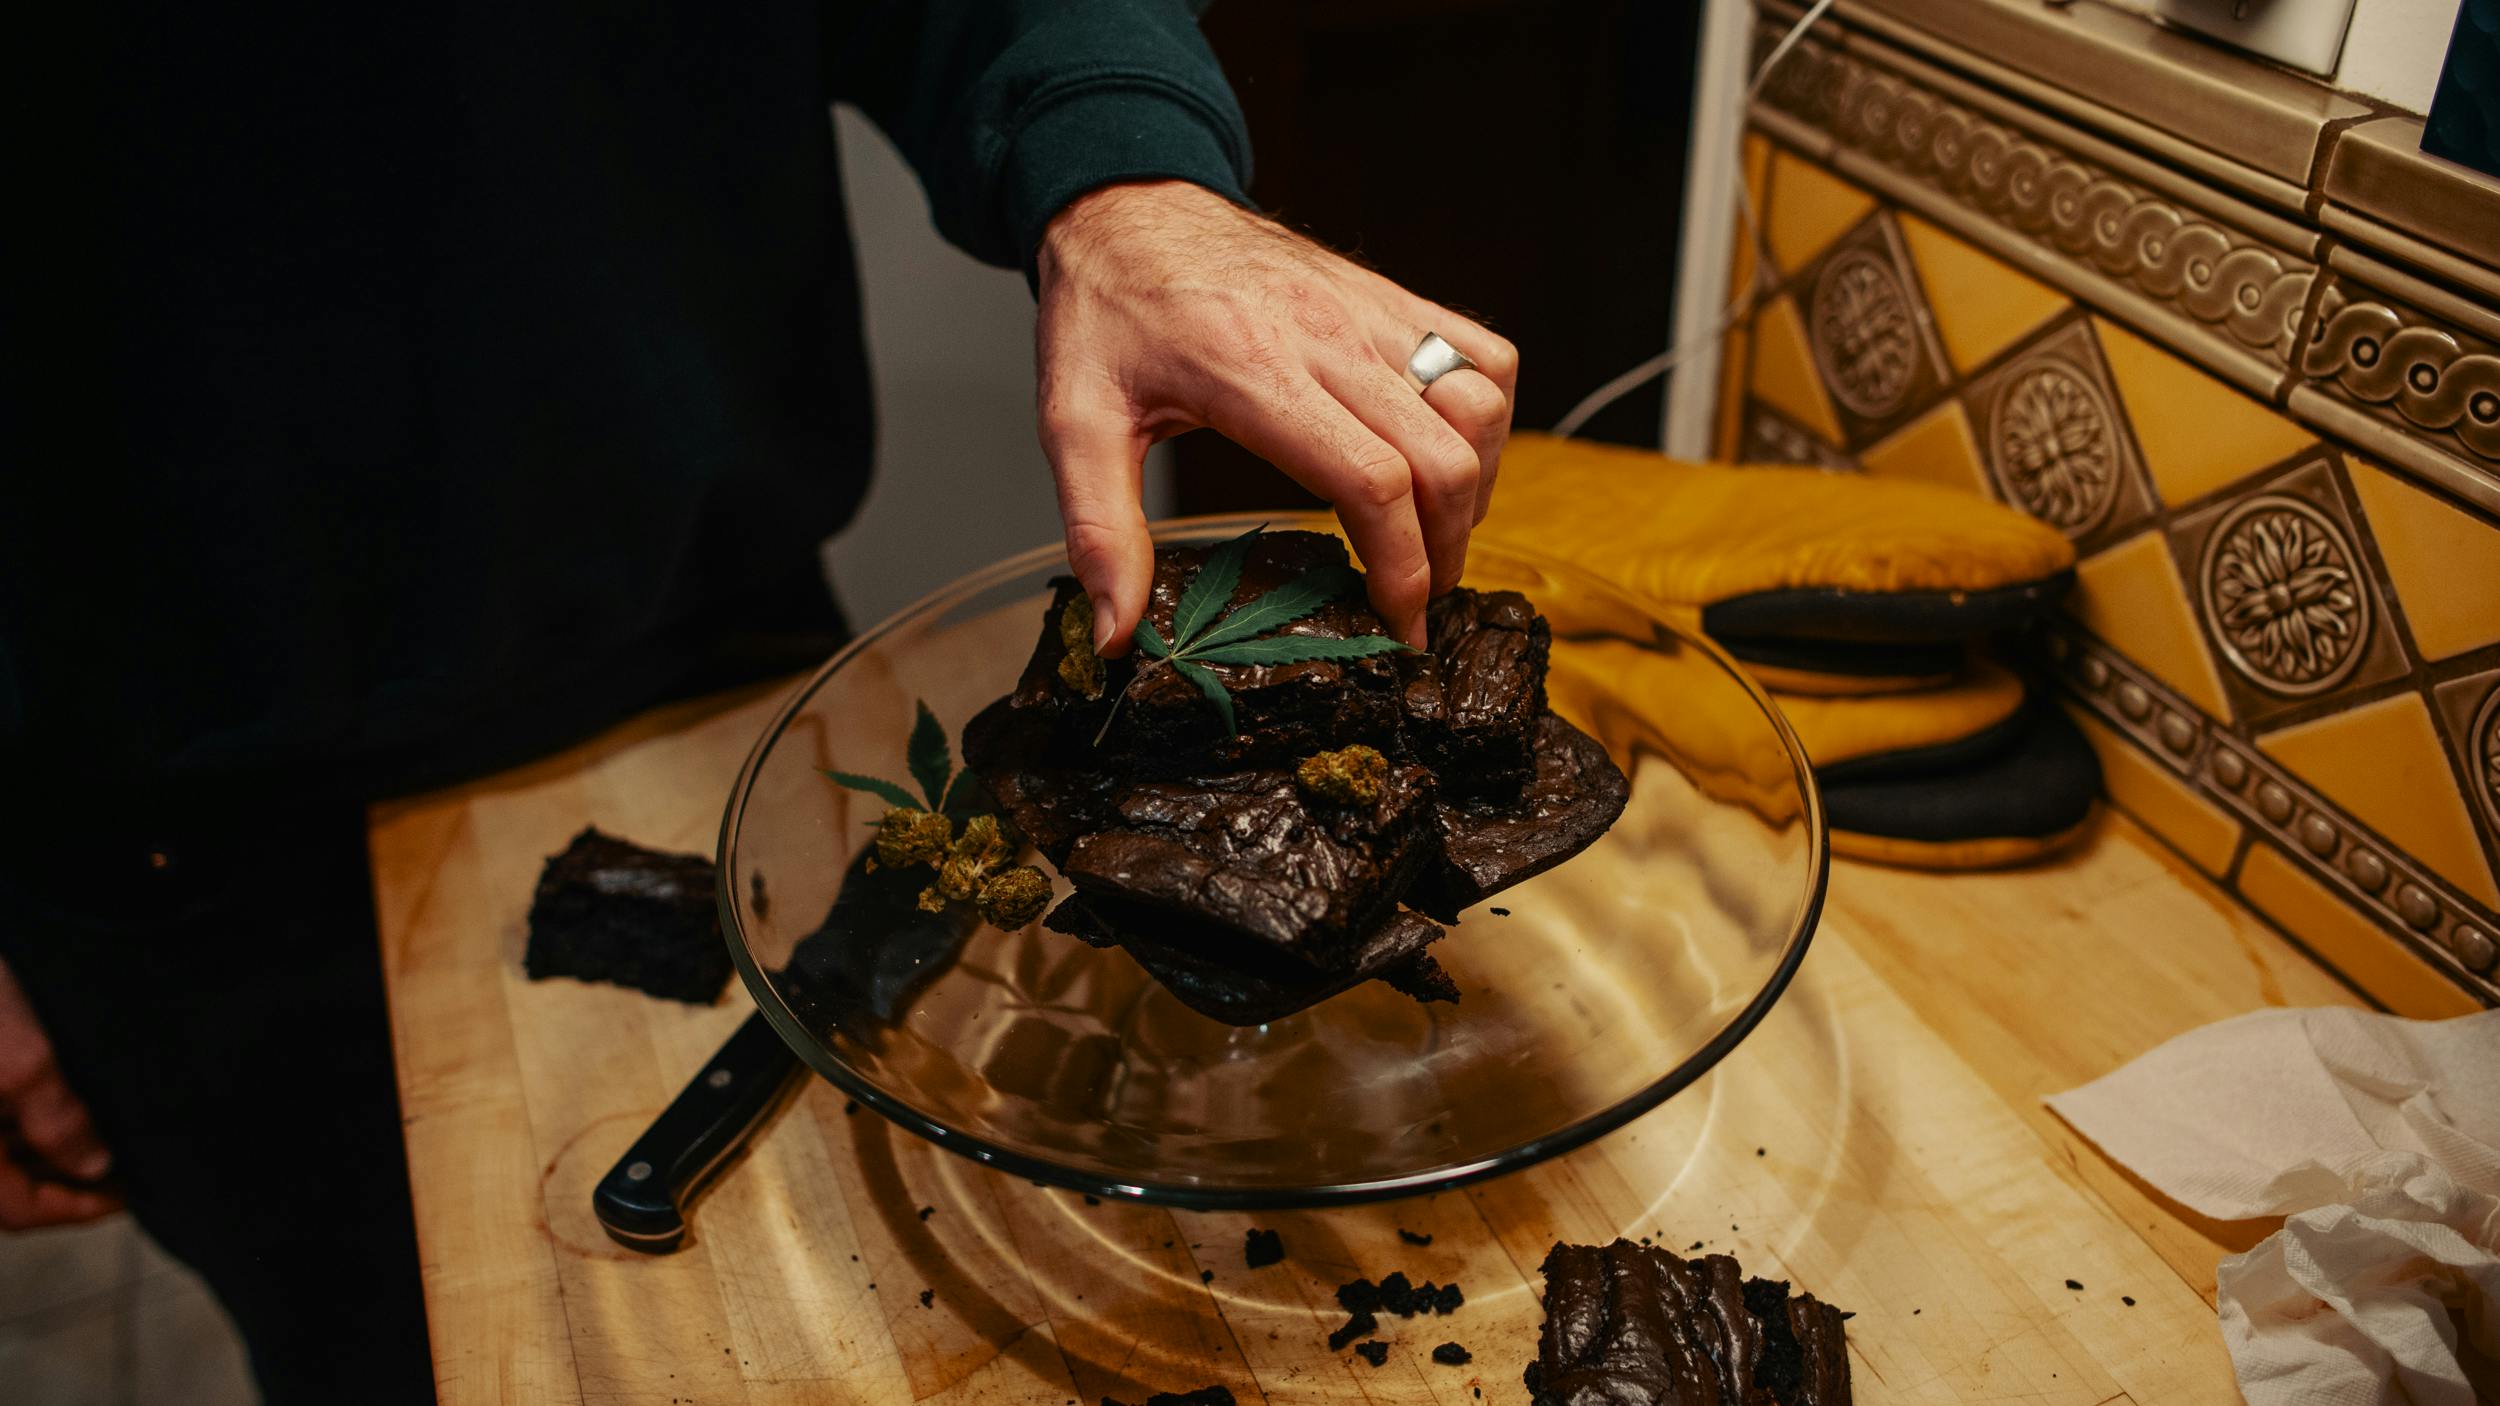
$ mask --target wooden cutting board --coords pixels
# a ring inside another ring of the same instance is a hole
[[[656,1259],[616,1248],[588,1214],[590,1187],[747,1012],[739,991],[707,1010],[520,972],[525,910],[540,861],[587,823],[655,847],[710,853],[727,789],[772,700],[752,695],[659,712],[545,763],[375,813],[371,836],[438,1386],[445,1403],[1094,1403],[1223,1383],[1243,1402],[1518,1402],[1540,1315],[1537,1265],[1551,1243],[1631,1237],[1734,1253],[1751,1272],[1789,1279],[1846,1309],[1859,1402],[2197,1403],[2237,1399],[2211,1309],[2214,1261],[2273,1227],[2199,1223],[2113,1169],[2038,1102],[2193,1026],[2266,1005],[2352,1003],[2347,989],[2121,818],[2059,863],[2010,873],[1937,877],[1840,864],[1812,956],[1775,1012],[1717,1072],[1626,1129],[1563,1159],[1460,1191],[1349,1210],[1197,1215],[1085,1199],[988,1170],[906,1134],[813,1079],[694,1211],[688,1247]],[[1463,1286],[1467,1305],[1450,1318],[1384,1319],[1385,1366],[1327,1349],[1338,1282],[1393,1271]],[[1247,1270],[1242,1239],[1252,1226],[1282,1232],[1286,1262]],[[1464,1367],[1429,1360],[1446,1340],[1474,1353]]]

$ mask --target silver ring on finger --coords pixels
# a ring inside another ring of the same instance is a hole
[[[1455,370],[1474,370],[1477,364],[1436,333],[1426,332],[1408,359],[1406,369],[1408,376],[1416,382],[1419,391],[1426,390],[1441,377]]]

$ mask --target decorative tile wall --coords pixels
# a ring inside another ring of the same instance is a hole
[[[2500,1002],[2500,365],[2500,312],[2473,287],[2427,277],[2141,154],[2099,140],[1847,31],[1801,47],[1754,108],[1745,163],[1762,229],[1737,255],[1737,286],[1756,290],[1755,314],[1729,337],[1719,441],[1723,455],[1944,481],[2022,508],[2072,537],[2080,555],[2077,593],[2038,646],[2103,755],[2113,802],[2390,1007],[2426,1016]]]

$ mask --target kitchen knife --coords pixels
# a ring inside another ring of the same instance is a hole
[[[750,1017],[593,1189],[593,1212],[612,1239],[635,1250],[666,1254],[683,1244],[689,1203],[728,1164],[772,1109],[801,1062],[761,1013]],[[840,1030],[851,1040],[872,1046],[900,1010],[931,979],[946,968],[980,921],[968,904],[955,903],[934,914],[918,908],[917,898],[930,876],[924,868],[870,870],[864,854],[850,868],[828,917],[816,931],[798,942],[775,984],[798,1018],[814,1029]]]
[[[680,1247],[686,1233],[685,1208],[731,1159],[800,1067],[800,1061],[761,1013],[752,1014],[595,1187],[592,1198],[594,1213],[611,1238],[630,1249],[664,1254]]]

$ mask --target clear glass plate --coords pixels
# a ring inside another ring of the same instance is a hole
[[[1779,997],[1807,949],[1824,894],[1828,850],[1823,816],[1800,745],[1763,694],[1717,649],[1642,602],[1545,557],[1480,541],[1472,545],[1468,584],[1523,590],[1554,625],[1551,706],[1603,742],[1632,782],[1628,810],[1606,837],[1574,859],[1469,911],[1432,950],[1463,990],[1460,1003],[1423,1005],[1373,982],[1267,1026],[1238,1029],[1190,1012],[1125,956],[1033,927],[1012,934],[894,913],[828,926],[828,914],[886,802],[832,783],[827,768],[913,784],[904,761],[917,700],[951,733],[1011,685],[1035,641],[1061,550],[1041,548],[962,579],[870,630],[821,669],[774,717],[738,775],[719,841],[724,926],[738,969],[762,1012],[817,1073],[916,1134],[1019,1175],[1094,1193],[1197,1207],[1265,1208],[1346,1202],[1441,1189],[1535,1163],[1607,1133],[1691,1084],[1740,1043]],[[1158,543],[1219,541],[1252,526],[1252,518],[1201,518],[1159,525]],[[1273,526],[1334,527],[1318,516]]]

